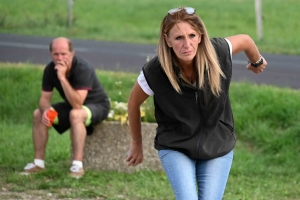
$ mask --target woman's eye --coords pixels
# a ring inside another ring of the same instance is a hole
[[[183,37],[179,36],[174,39],[179,40]]]
[[[190,34],[190,38],[193,38],[197,36],[194,34]]]

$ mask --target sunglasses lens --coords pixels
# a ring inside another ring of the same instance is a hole
[[[175,8],[170,10],[167,12],[170,14],[172,14],[179,11],[179,9],[178,8]]]
[[[188,14],[194,14],[195,10],[194,8],[190,7],[186,7],[185,9]]]
[[[191,7],[188,7],[184,8],[175,8],[168,11],[168,13],[172,15],[173,14],[176,12],[177,12],[183,9],[189,14],[194,14],[195,13],[195,9]]]

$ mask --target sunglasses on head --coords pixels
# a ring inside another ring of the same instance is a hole
[[[186,14],[194,14],[195,13],[195,9],[191,7],[183,7],[179,8],[174,8],[168,11],[168,13],[172,15],[173,14],[176,12],[178,12],[182,10],[184,10],[188,13]]]

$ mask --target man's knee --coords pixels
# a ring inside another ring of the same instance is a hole
[[[76,123],[80,122],[81,123],[85,122],[86,118],[87,118],[87,114],[85,110],[81,108],[82,109],[72,109],[70,112],[70,116],[69,114],[70,120],[71,123]]]
[[[40,109],[36,109],[35,111],[34,109],[33,116],[34,121],[41,121],[42,115],[42,111],[41,113]]]

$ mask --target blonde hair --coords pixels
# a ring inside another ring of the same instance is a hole
[[[212,92],[215,96],[219,96],[221,92],[221,76],[225,78],[225,76],[220,67],[216,53],[206,30],[205,26],[200,17],[195,14],[188,14],[184,7],[180,7],[177,12],[170,14],[169,13],[166,15],[161,23],[159,40],[158,47],[158,57],[163,69],[167,76],[174,89],[179,93],[181,93],[180,87],[178,83],[176,74],[173,67],[173,63],[172,59],[175,54],[172,49],[168,46],[166,41],[164,35],[169,33],[170,29],[177,23],[181,22],[185,22],[191,25],[192,28],[199,34],[201,38],[195,58],[195,66],[197,70],[199,88],[203,88],[206,87],[206,79],[208,79],[208,83]],[[205,77],[205,71],[208,74]]]

